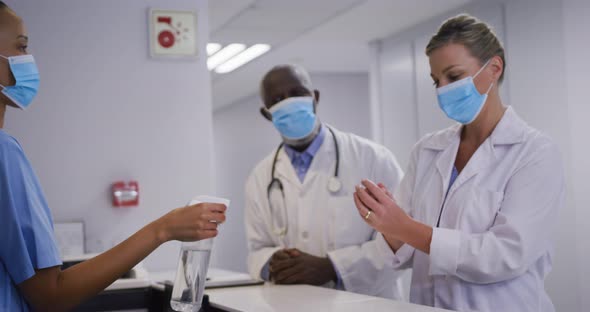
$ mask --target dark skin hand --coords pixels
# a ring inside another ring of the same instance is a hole
[[[171,240],[194,241],[215,237],[218,233],[217,226],[225,221],[225,205],[202,203],[196,205],[175,209],[140,230],[123,242],[109,250],[93,258],[71,267],[63,271],[58,267],[54,267],[36,270],[36,274],[17,286],[21,292],[35,311],[68,311],[78,304],[100,292],[128,271],[162,244]]]
[[[269,266],[271,280],[277,284],[298,284],[321,285],[325,284],[331,281],[335,281],[337,277],[336,272],[332,263],[329,258],[317,257],[303,252],[297,249],[284,249],[275,253],[271,259]]]
[[[131,269],[162,244],[171,240],[194,241],[215,237],[218,233],[217,226],[225,221],[226,205],[207,203],[198,204],[175,209],[144,227],[124,241],[111,249],[93,258],[62,271],[60,266],[37,268],[34,275],[16,286],[33,311],[67,311],[89,298],[93,297]],[[27,54],[28,37],[22,20],[10,9],[0,9],[0,54],[7,57]],[[5,58],[0,58],[0,84],[6,86],[15,85],[15,79]],[[15,105],[5,96],[0,93],[0,128],[3,127],[5,107]]]

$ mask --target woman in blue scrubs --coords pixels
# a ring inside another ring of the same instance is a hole
[[[144,227],[125,241],[99,256],[62,271],[60,267],[61,262],[54,238],[51,215],[37,178],[18,141],[3,130],[5,113],[8,106],[23,109],[29,106],[36,94],[39,83],[39,74],[33,57],[27,54],[28,39],[22,20],[0,0],[0,217],[0,311],[25,311],[34,310],[61,311],[69,309],[98,293],[128,271],[163,243],[171,240],[194,241],[217,236],[217,224],[225,221],[225,206],[217,204],[202,204],[176,209]]]

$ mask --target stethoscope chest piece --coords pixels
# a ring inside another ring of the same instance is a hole
[[[331,176],[328,182],[328,189],[331,193],[335,193],[339,192],[342,188],[342,184],[340,180],[337,177]]]

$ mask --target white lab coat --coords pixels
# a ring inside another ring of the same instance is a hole
[[[282,148],[277,161],[275,177],[279,178],[283,184],[288,217],[288,231],[284,240],[274,233],[272,223],[267,191],[271,178],[271,169],[275,150],[256,166],[247,181],[245,189],[246,198],[245,213],[245,221],[249,252],[248,261],[249,272],[255,278],[261,278],[261,270],[275,252],[283,248],[297,248],[312,255],[330,258],[341,278],[345,290],[358,293],[397,299],[401,298],[401,289],[400,272],[388,269],[377,248],[375,231],[366,224],[359,216],[353,200],[354,187],[364,178],[382,182],[387,186],[396,189],[402,177],[402,171],[392,153],[384,147],[354,135],[340,132],[332,128],[336,135],[340,153],[340,163],[339,176],[342,183],[342,189],[334,195],[328,191],[328,181],[334,175],[335,161],[335,147],[332,135],[328,130],[320,148],[316,154],[305,177],[304,182],[300,182],[288,156]]]
[[[398,204],[417,220],[434,227],[429,255],[404,244],[394,255],[379,234],[378,241],[385,258],[396,268],[413,267],[413,274],[410,292],[410,302],[461,311],[554,311],[554,307],[544,289],[544,280],[552,266],[552,233],[558,211],[565,204],[565,184],[561,158],[556,145],[538,131],[530,127],[509,107],[491,135],[478,149],[452,186],[444,202],[460,140],[460,125],[427,136],[414,147],[408,171],[395,195]],[[441,209],[443,209],[440,227],[435,228]]]

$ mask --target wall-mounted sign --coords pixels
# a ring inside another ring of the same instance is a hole
[[[189,11],[176,11],[151,9],[149,14],[150,40],[150,54],[153,56],[169,56],[198,57],[197,29],[197,16],[195,12]]]

